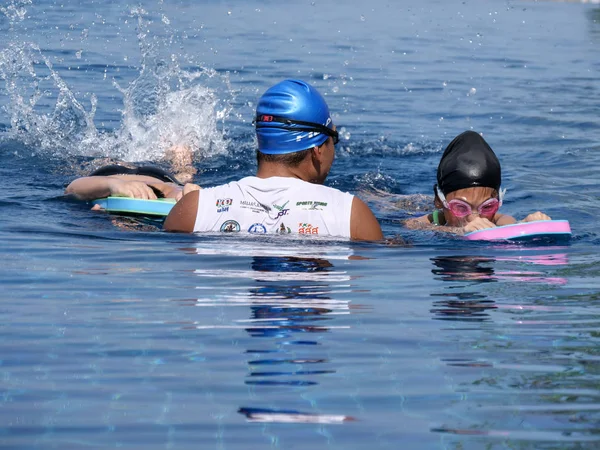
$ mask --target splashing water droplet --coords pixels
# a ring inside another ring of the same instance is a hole
[[[14,25],[19,22],[22,22],[25,18],[27,11],[25,7],[32,4],[32,0],[12,0],[8,5],[4,6],[0,6],[0,12],[4,14],[8,19],[10,24]]]

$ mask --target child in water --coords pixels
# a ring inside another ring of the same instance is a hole
[[[66,188],[65,193],[81,200],[87,201],[110,196],[120,196],[154,200],[158,198],[173,198],[178,201],[189,191],[199,189],[196,185],[186,184],[184,187],[184,182],[191,180],[196,171],[192,164],[192,153],[190,148],[186,146],[175,146],[168,150],[166,156],[178,175],[174,175],[158,167],[152,166],[132,166],[123,163],[106,165],[94,171],[87,176],[75,179]],[[93,209],[101,209],[96,204]]]
[[[405,226],[412,229],[433,229],[461,234],[493,227],[517,223],[515,218],[498,212],[502,202],[505,190],[501,190],[501,168],[498,158],[484,139],[476,132],[466,131],[456,137],[444,151],[437,170],[437,182],[434,186],[434,205],[436,209],[428,215],[406,221]],[[538,211],[527,216],[520,222],[530,222],[540,220],[550,220],[550,216]]]

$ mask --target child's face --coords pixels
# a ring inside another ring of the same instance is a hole
[[[441,201],[436,195],[435,206],[438,208],[443,208],[447,226],[462,227],[466,225],[477,217],[483,217],[493,222],[494,216],[498,209],[494,207],[495,202],[484,204],[491,199],[497,199],[498,194],[495,189],[487,187],[474,187],[457,190],[446,195],[446,200],[448,204],[453,200],[459,200],[468,204],[471,210],[470,214],[463,217],[458,217],[447,208],[443,206]]]

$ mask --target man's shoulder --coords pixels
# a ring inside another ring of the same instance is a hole
[[[206,187],[202,189],[203,191],[218,190],[228,189],[237,187],[241,185],[245,185],[249,184],[244,180],[248,180],[246,179],[252,177],[246,177],[248,178],[243,178],[239,180],[235,180],[225,183],[208,187]]]
[[[348,192],[334,187],[317,184],[304,182],[313,187],[315,192],[318,192],[332,196],[345,196],[354,197],[354,195]]]
[[[308,193],[318,193],[332,197],[335,196],[348,196],[353,197],[353,195],[337,188],[309,182],[293,177],[284,177],[276,176],[264,178],[260,178],[255,176],[249,176],[241,179],[212,187],[205,190],[217,193],[224,192],[231,190],[240,190],[244,191],[257,189],[263,192],[275,191],[280,191],[283,189],[288,189],[292,191]]]
[[[297,178],[291,177],[270,177],[266,178],[248,177],[240,181],[240,183],[253,184],[262,184],[266,186],[271,185],[277,187],[282,187],[287,186],[291,188],[305,189],[309,191],[316,191],[345,194],[352,195],[335,187],[326,186],[322,184],[314,183]]]

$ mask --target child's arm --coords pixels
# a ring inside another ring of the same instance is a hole
[[[451,233],[459,235],[463,235],[465,232],[463,227],[453,227],[442,225],[436,225],[433,221],[433,214],[429,214],[418,218],[407,219],[403,224],[406,228],[416,230],[435,230],[435,231]]]
[[[431,223],[430,215],[426,215],[421,217],[408,219],[404,222],[404,226],[410,229],[430,229],[438,226]]]
[[[126,181],[115,177],[105,176],[94,176],[92,177],[85,177],[79,178],[70,183],[65,190],[65,194],[72,195],[78,199],[86,201],[111,196],[118,196],[131,197],[143,199],[155,199],[157,198],[154,192],[145,182],[137,181]]]
[[[437,225],[431,222],[433,219],[431,214],[417,218],[409,219],[404,222],[404,226],[410,229],[419,230],[432,230],[460,235],[473,231],[481,229],[489,228],[494,226],[494,224],[486,219],[482,218],[478,218],[467,225],[463,227],[454,227],[443,225]]]
[[[501,226],[506,225],[517,223],[516,219],[511,216],[500,214],[495,214],[494,221],[497,226]],[[526,216],[523,220],[519,221],[521,223],[537,221],[542,220],[552,220],[549,216],[539,211],[537,211]]]
[[[494,218],[494,223],[498,226],[513,224],[517,222],[515,218],[511,216],[503,214],[499,214],[497,213]]]

